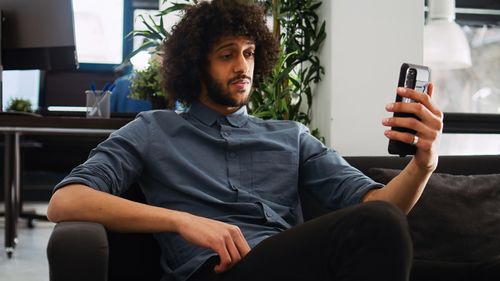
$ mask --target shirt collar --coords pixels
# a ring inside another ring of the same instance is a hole
[[[241,127],[246,124],[248,118],[247,107],[243,106],[233,113],[226,115],[221,114],[211,109],[198,101],[193,101],[191,107],[189,111],[192,115],[203,123],[208,126],[212,126],[219,118],[225,118],[230,125],[234,127]]]

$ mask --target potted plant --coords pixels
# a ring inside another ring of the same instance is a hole
[[[32,107],[31,101],[26,99],[18,98],[13,98],[11,99],[10,99],[8,104],[7,107],[7,111],[23,112],[27,112],[29,113],[33,112]]]
[[[278,62],[270,75],[260,88],[256,88],[251,96],[250,110],[253,115],[266,119],[295,120],[309,127],[311,120],[311,110],[313,94],[312,85],[319,82],[324,74],[324,69],[321,64],[318,55],[320,46],[326,37],[325,26],[325,20],[320,24],[316,10],[321,6],[321,2],[314,0],[258,0],[271,11],[273,22],[273,34],[280,39],[280,53]],[[311,133],[324,142],[324,138],[320,134],[318,129],[312,129]]]
[[[131,80],[130,91],[131,92],[130,97],[135,99],[150,100],[153,109],[167,108],[167,96],[161,87],[161,82],[160,72],[159,68],[160,64],[157,60],[153,59],[149,61],[149,65],[144,69],[140,70],[135,70],[130,79]]]

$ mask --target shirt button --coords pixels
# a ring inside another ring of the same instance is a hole
[[[239,190],[238,189],[234,184],[230,184],[230,188],[235,191]]]
[[[224,132],[223,131],[222,136],[226,137],[230,136],[230,133],[228,132]]]
[[[271,218],[273,215],[271,212],[267,211],[265,213],[266,217]]]

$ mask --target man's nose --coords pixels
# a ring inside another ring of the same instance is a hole
[[[236,73],[247,74],[249,69],[249,65],[248,62],[245,57],[244,54],[240,54],[240,55],[236,57],[233,68],[233,71]]]

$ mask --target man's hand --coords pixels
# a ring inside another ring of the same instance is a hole
[[[401,96],[410,98],[418,102],[415,103],[392,103],[386,106],[387,111],[391,112],[414,113],[420,120],[413,118],[391,117],[383,120],[383,125],[393,127],[402,127],[415,130],[418,138],[416,155],[414,157],[415,164],[423,171],[432,171],[436,168],[438,159],[438,151],[440,139],[443,127],[443,113],[432,103],[431,98],[433,91],[433,85],[429,82],[428,91],[428,95],[410,89],[402,88],[397,88],[397,93]],[[391,130],[387,130],[385,134],[387,138],[400,141],[411,144],[415,138],[413,134]]]
[[[177,232],[186,240],[196,245],[211,249],[219,255],[220,263],[213,268],[216,273],[220,273],[229,269],[241,260],[250,250],[249,246],[240,229],[236,226],[210,219],[192,215],[184,212],[177,227]]]
[[[363,198],[363,201],[381,200],[392,203],[397,206],[407,214],[415,204],[422,193],[432,173],[436,168],[438,160],[438,151],[440,138],[443,126],[443,113],[431,102],[431,98],[433,91],[433,85],[429,82],[428,91],[428,95],[410,89],[398,88],[397,91],[400,96],[410,98],[416,101],[415,103],[392,103],[386,106],[386,110],[390,112],[412,113],[416,115],[420,120],[414,118],[396,117],[387,118],[383,120],[383,125],[391,127],[401,127],[416,130],[417,141],[415,145],[417,146],[416,154],[407,166],[402,170],[400,174],[391,180],[384,188],[369,190]],[[391,130],[386,130],[385,134],[387,138],[404,142],[410,144],[414,142],[415,136],[410,133]]]

